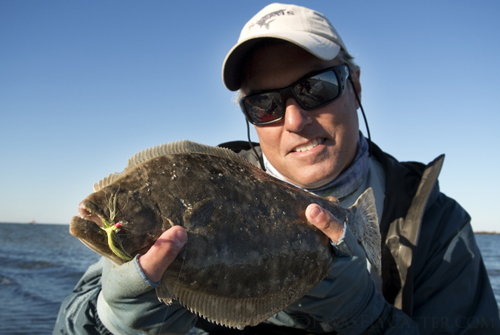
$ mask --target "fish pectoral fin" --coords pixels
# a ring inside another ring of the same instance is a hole
[[[356,201],[349,209],[349,215],[354,215],[348,221],[350,228],[357,238],[358,242],[365,252],[367,258],[379,277],[381,274],[381,238],[380,231],[373,192],[372,188],[368,188]]]

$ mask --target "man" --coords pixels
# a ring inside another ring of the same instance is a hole
[[[297,6],[273,4],[266,7],[246,24],[236,45],[227,55],[223,69],[224,84],[231,90],[240,90],[242,109],[248,121],[255,126],[260,144],[233,142],[224,144],[274,176],[322,196],[335,195],[343,206],[348,206],[370,186],[374,191],[383,244],[382,277],[374,274],[350,229],[319,206],[312,204],[306,209],[306,217],[330,238],[337,259],[328,276],[307,295],[260,325],[242,331],[248,334],[292,334],[321,333],[362,334],[423,333],[498,334],[500,330],[498,311],[481,257],[475,242],[468,214],[455,202],[438,191],[437,177],[443,161],[442,156],[428,165],[398,162],[360,135],[357,114],[361,96],[360,72],[335,29],[322,14]],[[191,313],[177,303],[167,306],[158,302],[153,289],[186,240],[186,232],[177,225],[167,231],[146,254],[131,262],[115,268],[105,260],[91,267],[70,297],[62,305],[55,332],[137,334],[141,331],[153,334],[184,333],[194,326],[211,333],[231,334],[240,332],[214,325]]]

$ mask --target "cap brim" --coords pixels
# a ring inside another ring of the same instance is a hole
[[[222,75],[225,86],[231,91],[235,91],[241,88],[243,64],[248,53],[261,39],[268,38],[272,38],[284,40],[292,43],[304,49],[319,58],[325,60],[332,60],[337,56],[341,48],[339,45],[321,36],[315,34],[304,32],[282,31],[284,32],[273,32],[273,34],[267,34],[255,35],[250,38],[240,41],[230,50],[223,63]]]

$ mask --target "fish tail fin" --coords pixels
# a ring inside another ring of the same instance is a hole
[[[357,237],[358,242],[365,252],[367,258],[379,277],[381,274],[381,238],[376,209],[374,196],[372,188],[368,188],[356,201],[349,209],[351,217],[349,227]]]

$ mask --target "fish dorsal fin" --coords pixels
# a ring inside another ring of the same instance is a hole
[[[95,192],[96,192],[110,184],[117,180],[121,175],[122,173],[113,172],[113,173],[99,181],[98,183],[95,183],[93,187],[94,191]]]
[[[189,153],[198,153],[216,156],[244,164],[250,165],[246,160],[229,149],[219,147],[215,147],[201,144],[187,140],[180,140],[177,141],[151,147],[135,154],[128,161],[126,170],[131,169],[151,159],[165,155]],[[94,191],[96,192],[112,183],[121,177],[122,173],[117,173],[115,172],[104,178],[94,185]]]
[[[128,162],[127,169],[132,168],[149,160],[161,156],[166,155],[188,153],[198,153],[216,156],[244,163],[246,160],[230,150],[225,148],[209,146],[186,140],[182,140],[173,142],[151,147],[140,152],[131,157]]]

